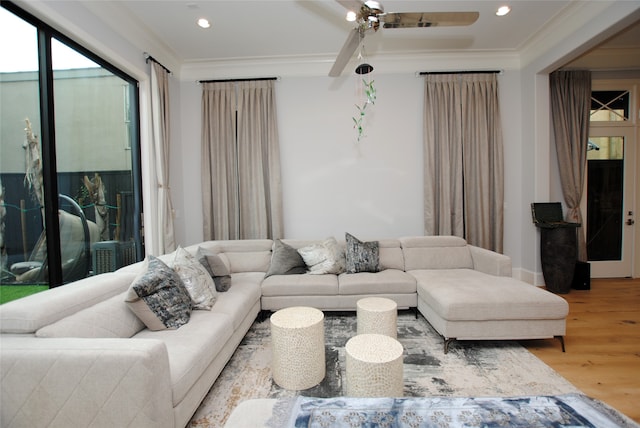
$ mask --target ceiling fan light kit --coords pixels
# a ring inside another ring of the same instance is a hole
[[[363,63],[359,65],[355,68],[355,73],[362,75],[367,74],[373,71],[373,66],[367,63]]]

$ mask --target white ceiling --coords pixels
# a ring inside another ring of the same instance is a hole
[[[334,0],[193,0],[137,0],[101,1],[83,0],[83,4],[95,13],[116,25],[123,35],[132,39],[143,32],[156,42],[150,44],[149,54],[170,66],[241,61],[268,62],[300,60],[313,61],[326,68],[327,73],[353,25],[345,20],[345,9]],[[581,0],[450,0],[444,1],[422,0],[384,0],[383,5],[387,12],[479,11],[479,20],[469,27],[442,27],[399,29],[381,29],[376,33],[369,33],[364,40],[364,54],[371,59],[378,58],[429,54],[484,55],[513,55],[537,41],[536,37],[549,28],[560,25],[580,7]],[[636,31],[624,36],[625,50],[630,46],[640,53],[640,33]],[[511,13],[503,18],[495,15],[497,8],[506,3],[512,7]],[[202,30],[195,23],[200,16],[211,20],[212,28]],[[632,56],[640,69],[640,55]],[[615,42],[610,42],[609,47],[618,46]]]
[[[345,20],[346,9],[334,0],[310,1],[279,0],[275,1],[222,1],[218,0],[198,1],[163,0],[159,1],[126,1],[119,4],[128,9],[135,18],[165,43],[172,53],[182,61],[195,61],[237,58],[261,58],[305,55],[336,57],[353,25]],[[406,53],[439,50],[462,50],[469,51],[500,50],[513,51],[519,49],[533,33],[540,31],[544,25],[569,4],[568,0],[544,1],[513,1],[513,10],[507,17],[496,17],[495,12],[501,1],[397,1],[387,0],[382,3],[388,12],[480,11],[480,19],[469,27],[442,27],[399,29],[382,29],[365,37],[365,52],[369,55],[389,53]],[[198,17],[207,17],[213,26],[206,30],[197,27],[195,23]]]
[[[121,3],[145,26],[166,44],[177,57],[185,61],[243,57],[263,57],[301,55],[336,55],[353,25],[345,20],[346,9],[333,0],[315,1],[242,1],[185,1],[168,0],[164,1],[126,1]],[[518,50],[532,34],[541,30],[545,24],[569,4],[569,0],[543,1],[514,1],[512,13],[505,17],[496,17],[495,12],[501,2],[476,0],[472,1],[401,1],[385,0],[385,10],[397,12],[432,11],[480,11],[480,19],[470,27],[441,27],[405,29],[383,29],[365,38],[366,53],[408,52],[438,49],[485,50]],[[207,17],[213,26],[205,30],[196,26],[197,17]]]

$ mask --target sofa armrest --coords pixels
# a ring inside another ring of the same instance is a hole
[[[508,256],[476,246],[468,245],[473,260],[474,270],[476,270],[488,274],[496,276],[503,276],[512,277],[512,269],[511,260]]]
[[[2,382],[0,396],[0,426],[11,426],[136,427],[174,427],[174,418],[168,354],[164,343],[158,340],[123,339],[38,338],[22,336],[2,335],[0,339],[0,371]]]

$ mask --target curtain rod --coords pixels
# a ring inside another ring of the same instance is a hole
[[[248,78],[230,79],[208,80],[199,80],[198,83],[207,83],[228,82],[240,82],[245,81],[276,80],[280,80],[279,77],[263,77],[261,78]]]
[[[152,61],[161,66],[167,73],[172,74],[171,70],[170,70],[165,66],[153,57],[147,53],[145,52],[144,54],[146,63],[149,63],[147,62]]]
[[[476,71],[470,70],[465,70],[461,71],[446,71],[424,72],[419,72],[416,74],[421,76],[425,75],[431,75],[454,74],[502,74],[502,70],[480,70]]]

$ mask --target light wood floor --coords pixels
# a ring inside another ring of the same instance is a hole
[[[591,279],[591,290],[574,290],[562,296],[569,302],[570,310],[567,320],[566,352],[562,354],[558,340],[528,341],[521,342],[527,349],[559,373],[587,395],[600,400],[615,408],[640,423],[640,279]]]

